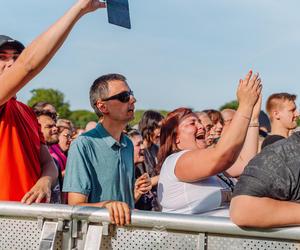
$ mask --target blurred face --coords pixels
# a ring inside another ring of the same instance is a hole
[[[56,113],[56,110],[54,106],[50,104],[47,104],[43,109],[48,111],[52,113]]]
[[[151,136],[151,142],[154,144],[159,145],[160,143],[160,127],[159,127],[155,129],[154,128],[153,134]]]
[[[57,144],[59,142],[58,135],[58,130],[57,128],[54,120],[48,116],[43,115],[38,117],[38,122],[40,123],[42,132],[46,141],[47,145]]]
[[[204,114],[202,114],[198,116],[199,119],[205,130],[205,140],[207,145],[210,145],[211,143],[211,135],[210,137],[211,130],[213,126],[213,124],[211,120],[208,115]]]
[[[72,134],[71,130],[67,129],[62,129],[64,130],[60,133],[58,139],[59,137],[59,145],[61,149],[63,152],[67,152],[69,149],[70,145],[72,141]]]
[[[105,103],[105,108],[104,112],[101,110],[104,115],[110,119],[124,123],[128,123],[129,121],[133,120],[134,116],[134,111],[135,107],[134,104],[136,100],[133,95],[129,95],[131,96],[127,102],[123,102],[117,99],[110,100],[106,101],[102,101]],[[119,94],[130,91],[129,87],[128,86],[125,82],[119,80],[109,81],[109,93],[108,98],[112,97]]]
[[[212,136],[213,134],[213,138],[219,138],[221,135],[223,127],[222,123],[219,121],[212,127],[211,132]]]
[[[204,140],[205,138],[205,131],[203,126],[196,115],[192,114],[188,116],[179,124],[178,128],[178,132],[176,142],[178,148],[181,149],[192,149],[197,148],[197,140]]]
[[[16,51],[18,50],[10,49],[0,49],[0,75],[9,68],[11,67],[18,57],[19,55],[20,54]]]
[[[131,140],[134,146],[134,163],[136,166],[136,164],[144,162],[144,151],[143,140],[141,136],[140,135],[136,135],[132,137]]]
[[[277,117],[280,121],[283,127],[290,130],[296,128],[297,126],[297,119],[299,115],[299,112],[298,112],[294,101],[287,101],[289,100],[285,101],[284,102],[281,106],[281,107],[278,111]]]

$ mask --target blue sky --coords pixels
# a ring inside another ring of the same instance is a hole
[[[136,107],[140,109],[165,109],[170,110],[183,105],[199,110],[209,108],[217,108],[226,102],[235,99],[235,92],[238,81],[250,69],[260,72],[264,85],[263,89],[264,101],[271,93],[284,91],[300,94],[300,87],[298,73],[300,53],[300,1],[293,0],[211,0],[207,1],[195,0],[182,1],[174,0],[151,1],[147,0],[129,0],[132,28],[129,30],[108,24],[106,10],[100,10],[83,17],[73,30],[67,41],[47,67],[18,94],[19,99],[26,102],[31,97],[30,90],[41,87],[58,89],[63,92],[72,109],[89,109],[88,93],[91,83],[100,75],[113,72],[121,73],[125,75],[138,100]],[[0,17],[0,33],[9,35],[27,44],[48,27],[73,4],[73,0],[59,0],[43,1],[37,0],[15,1],[1,1]]]

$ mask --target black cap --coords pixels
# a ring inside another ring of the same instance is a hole
[[[9,44],[10,45],[20,53],[22,52],[25,47],[24,46],[22,43],[9,37],[4,35],[0,35],[0,47],[6,44]]]

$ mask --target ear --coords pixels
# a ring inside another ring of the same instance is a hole
[[[98,100],[96,104],[97,108],[99,109],[102,114],[108,114],[108,108],[106,103]]]
[[[280,120],[280,112],[278,110],[274,110],[272,113],[273,116],[276,120]]]
[[[176,138],[175,143],[177,144],[181,143],[180,142],[179,136],[176,136]]]

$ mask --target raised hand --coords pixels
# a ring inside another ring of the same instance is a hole
[[[83,14],[87,14],[86,13],[94,11],[99,8],[104,8],[106,7],[106,3],[102,2],[101,2],[98,0],[79,0],[78,3],[80,4],[82,11]]]
[[[257,73],[253,75],[252,70],[250,70],[244,79],[240,79],[238,88],[237,93],[237,97],[239,104],[239,106],[253,107],[257,101],[262,89],[261,80],[258,73]]]

